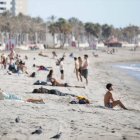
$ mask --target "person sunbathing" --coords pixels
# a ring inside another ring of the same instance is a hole
[[[65,84],[61,83],[54,78],[53,77],[53,70],[50,70],[48,75],[47,76],[47,82],[51,82],[52,86],[67,86],[67,84],[65,83],[63,83]]]
[[[72,86],[67,83],[61,83],[57,80],[54,78],[53,77],[53,70],[50,70],[48,75],[47,76],[47,82],[49,82],[53,85],[51,86],[58,86],[65,87],[69,87],[82,88],[86,88],[83,86]]]
[[[39,72],[41,70],[50,71],[48,69],[53,67],[47,67],[43,65],[37,65],[33,64],[33,67],[37,67]]]
[[[30,98],[25,100],[21,100],[23,99],[13,94],[8,94],[4,92],[4,91],[0,89],[0,100],[13,100],[22,101],[36,103],[44,103],[44,100],[42,99],[36,99]]]
[[[128,109],[122,104],[123,103],[119,100],[114,100],[111,92],[113,90],[111,82],[110,84],[109,82],[106,86],[107,90],[108,90],[105,95],[104,98],[104,103],[105,107],[112,108],[113,108],[118,105],[122,108],[126,110]]]
[[[44,54],[43,53],[42,51],[38,54],[39,56],[48,57],[48,55]]]

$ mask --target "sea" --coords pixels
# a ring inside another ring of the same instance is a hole
[[[140,63],[130,63],[126,64],[118,64],[114,66],[125,71],[131,76],[132,76],[136,79],[140,81]]]

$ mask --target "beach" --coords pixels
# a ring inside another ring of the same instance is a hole
[[[0,140],[48,140],[55,135],[60,134],[60,140],[109,140],[121,140],[125,139],[130,140],[139,140],[140,138],[140,89],[140,80],[119,68],[114,67],[114,65],[130,63],[133,64],[140,62],[140,48],[136,51],[131,51],[125,48],[118,48],[114,54],[108,54],[103,51],[97,51],[98,57],[94,57],[92,53],[94,50],[61,50],[59,49],[55,50],[59,59],[65,53],[66,56],[64,61],[65,79],[61,81],[59,67],[55,65],[56,59],[52,59],[52,50],[50,49],[42,51],[49,56],[47,57],[38,56],[39,51],[23,51],[19,50],[15,52],[20,54],[23,59],[26,54],[28,56],[28,60],[24,60],[27,66],[29,73],[36,72],[37,74],[35,78],[31,78],[24,74],[13,74],[11,75],[7,74],[7,70],[0,69],[0,88],[6,92],[15,94],[23,99],[34,98],[44,99],[45,104],[36,104],[12,100],[0,100]],[[79,96],[84,96],[90,100],[90,104],[80,105],[82,104],[68,104],[73,97],[67,96],[66,97],[46,94],[32,94],[33,89],[41,87],[37,85],[33,85],[34,82],[38,80],[46,81],[48,71],[37,71],[37,69],[33,67],[33,64],[40,65],[44,65],[48,67],[52,67],[54,70],[54,76],[62,82],[70,83],[70,85],[85,86],[85,88],[61,87],[43,86],[44,88],[51,89],[56,89],[62,92],[72,94]],[[90,63],[89,70],[89,83],[87,86],[83,78],[83,82],[77,81],[74,71],[74,60],[68,55],[73,52],[75,57],[81,56],[82,58],[86,54],[88,54]],[[112,83],[114,88],[113,97],[122,101],[129,110],[124,110],[118,107],[111,109],[105,108],[103,100],[106,89],[105,87],[107,83]],[[31,135],[32,132],[40,127],[42,128],[42,133]],[[14,122],[17,117],[20,118],[18,123]]]

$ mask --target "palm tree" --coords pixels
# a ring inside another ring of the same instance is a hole
[[[69,21],[67,21],[63,18],[59,18],[57,22],[56,21],[56,25],[58,28],[60,37],[61,45],[61,46],[59,47],[64,48],[64,46],[66,42],[66,40],[68,36],[71,32],[72,30],[71,25],[67,22]]]
[[[84,40],[81,39],[83,39],[82,36],[83,38],[85,31],[84,26],[82,22],[83,21],[81,21],[78,19],[74,17],[70,18],[68,21],[70,24],[72,28],[72,34],[76,39],[78,42],[78,46],[79,48],[79,43]]]

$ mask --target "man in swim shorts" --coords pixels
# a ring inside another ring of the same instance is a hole
[[[105,107],[112,108],[118,105],[122,108],[127,110],[127,109],[122,103],[120,100],[114,100],[111,92],[113,90],[112,85],[113,84],[109,83],[106,85],[107,90],[108,90],[105,95],[104,98],[104,103]]]
[[[85,54],[84,57],[84,61],[83,66],[81,71],[81,75],[86,79],[86,83],[88,86],[88,68],[89,66],[88,55]]]

